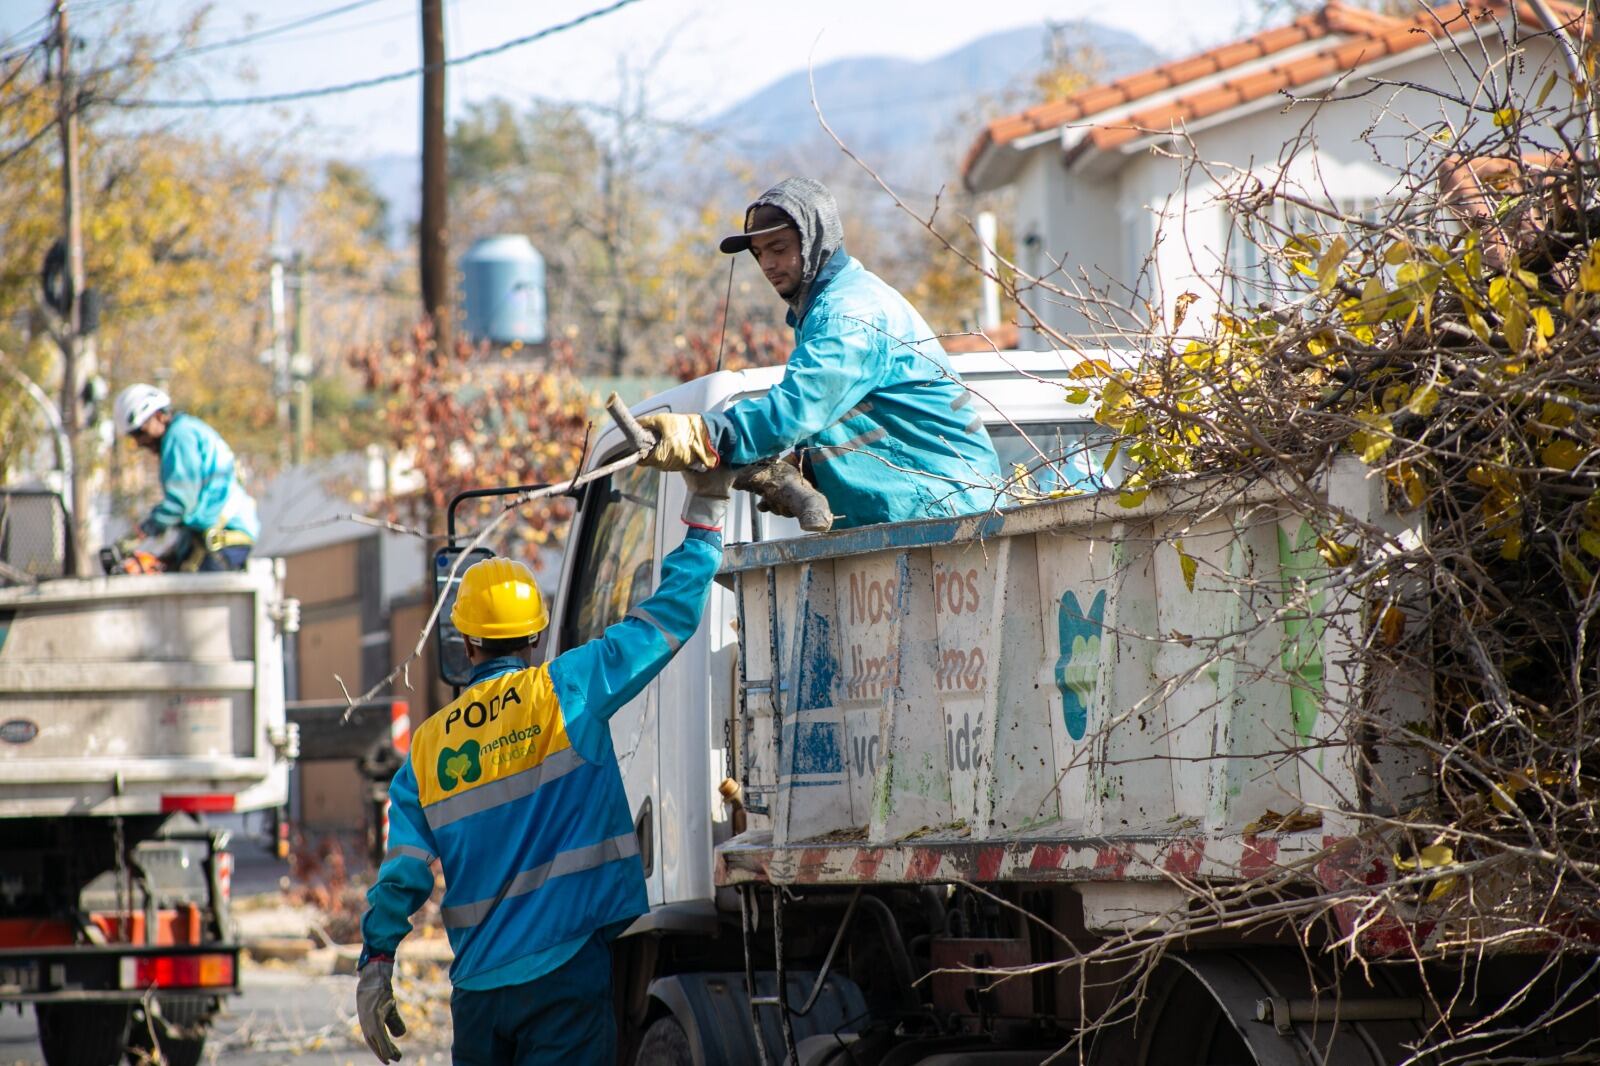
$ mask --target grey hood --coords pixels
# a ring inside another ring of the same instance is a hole
[[[843,231],[836,202],[830,191],[818,181],[804,177],[791,177],[780,182],[750,204],[746,214],[763,205],[770,205],[783,211],[793,220],[800,233],[803,270],[802,283],[792,299],[787,301],[797,320],[803,318],[817,279],[831,259],[842,259],[844,254]]]

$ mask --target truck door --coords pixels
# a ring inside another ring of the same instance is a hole
[[[596,638],[654,591],[659,576],[661,473],[636,466],[588,486],[574,545],[575,553],[566,578],[559,647],[564,650]],[[659,689],[654,683],[613,717],[611,724],[613,742],[636,824],[651,902],[662,899],[659,854],[659,813],[652,808],[659,777],[658,715]]]

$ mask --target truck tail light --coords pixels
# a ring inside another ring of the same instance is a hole
[[[161,812],[212,813],[232,812],[235,808],[235,795],[226,793],[220,794],[164,794],[161,798]]]
[[[121,959],[121,985],[126,989],[167,988],[206,988],[231,987],[235,982],[235,959],[231,954],[213,953],[175,956],[129,956]]]

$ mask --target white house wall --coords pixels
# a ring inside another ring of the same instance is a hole
[[[1116,214],[1117,186],[1113,183],[1070,183],[1062,158],[1058,151],[1043,151],[1032,154],[1018,178],[1016,246],[1021,268],[1049,285],[1070,293],[1083,293],[1087,276],[1096,287],[1104,284],[1106,276],[1122,276],[1120,228]],[[1022,294],[1027,307],[1052,329],[1073,337],[1087,337],[1095,332],[1080,302],[1040,287]],[[1059,346],[1043,332],[1028,328],[1031,319],[1023,315],[1020,347],[1045,351]]]
[[[1201,298],[1188,313],[1186,331],[1210,320],[1218,307],[1231,221],[1213,180],[1199,168],[1190,169],[1174,157],[1189,147],[1176,139],[1134,154],[1117,172],[1067,172],[1055,147],[1035,152],[1018,179],[1018,241],[1035,232],[1044,235],[1049,256],[1065,261],[1071,274],[1111,275],[1130,287],[1157,231],[1162,235],[1154,253],[1159,275],[1148,288],[1168,325],[1176,298],[1188,291]],[[1386,90],[1364,97],[1289,108],[1281,95],[1261,102],[1260,109],[1211,126],[1199,122],[1191,136],[1198,158],[1231,165],[1213,170],[1220,180],[1239,167],[1267,175],[1279,169],[1284,146],[1299,139],[1309,121],[1312,145],[1288,161],[1288,182],[1311,201],[1385,199],[1401,195],[1397,183],[1407,154],[1416,150],[1415,129],[1446,116],[1459,124],[1464,108],[1423,92]],[[1477,91],[1477,102],[1488,106],[1496,96],[1478,82],[1483,63],[1420,48],[1415,58],[1380,71],[1374,76],[1436,87],[1444,92]],[[1510,65],[1518,94],[1531,102],[1560,59],[1550,41],[1527,41],[1520,61]],[[1034,303],[1049,326],[1078,337],[1091,333],[1086,315],[1055,298]],[[1365,71],[1338,88],[1342,95],[1368,88]],[[1489,116],[1478,115],[1480,137]],[[1504,63],[1496,65],[1496,78],[1504,78]],[[1560,103],[1561,86],[1548,103]]]

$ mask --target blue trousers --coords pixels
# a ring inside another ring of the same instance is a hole
[[[617,1036],[612,996],[610,951],[600,936],[594,936],[570,960],[552,972],[527,983],[482,991],[454,988],[451,998],[453,1032],[452,1059],[454,1066],[614,1066]]]

